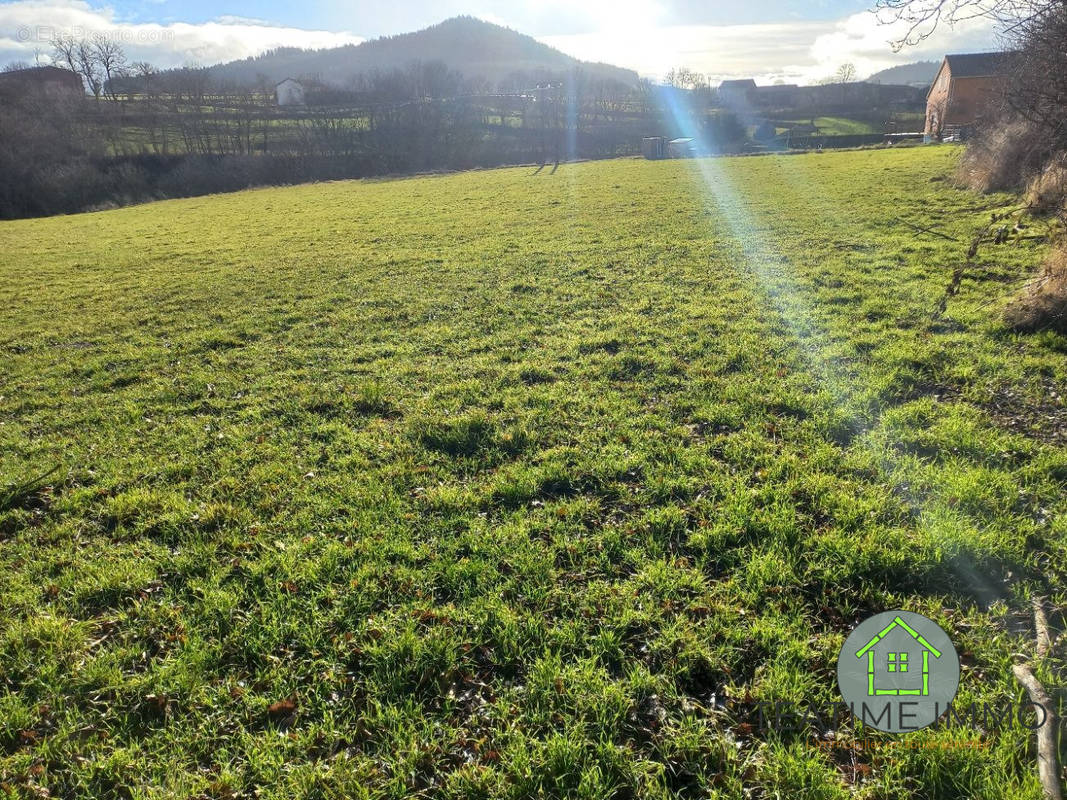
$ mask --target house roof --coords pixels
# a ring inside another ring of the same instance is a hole
[[[993,52],[989,53],[955,54],[946,55],[945,59],[948,64],[952,77],[959,78],[1000,76],[1006,73],[1010,65],[1010,53],[1004,52]]]
[[[859,658],[872,647],[876,644],[895,628],[899,627],[903,629],[910,635],[921,645],[931,652],[935,658],[940,658],[941,652],[932,645],[920,634],[910,626],[898,615],[894,617],[893,621],[880,632],[873,637],[856,653],[856,657]]]
[[[668,144],[686,144],[694,142],[694,138],[690,137],[683,137],[670,140]]]
[[[291,77],[287,77],[275,84],[275,88],[285,83],[289,82],[296,83],[299,85],[299,81]]]
[[[756,82],[752,79],[736,79],[722,81],[719,86],[719,89],[752,89],[756,88]]]

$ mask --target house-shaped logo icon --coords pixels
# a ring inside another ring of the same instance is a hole
[[[941,659],[941,651],[931,644],[923,635],[897,615],[891,622],[867,641],[855,654],[856,659],[866,659],[867,695],[871,697],[882,696],[928,696],[930,692],[930,659]]]
[[[897,609],[877,613],[860,622],[845,639],[838,656],[837,677],[842,698],[854,717],[865,726],[892,733],[902,733],[919,729],[933,723],[945,713],[955,696],[959,685],[960,671],[958,655],[949,637],[937,623],[915,612]]]

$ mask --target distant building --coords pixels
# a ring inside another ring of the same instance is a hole
[[[751,79],[741,79],[737,80],[728,80],[721,82],[718,91],[720,103],[725,106],[744,106],[750,103],[751,99],[757,88],[755,81]]]
[[[1011,62],[1010,53],[986,53],[946,55],[927,95],[925,135],[928,140],[939,140],[948,134],[963,134],[988,113],[1002,90]]]
[[[52,66],[45,66],[0,72],[0,94],[25,96],[34,95],[42,95],[52,97],[82,97],[85,93],[85,88],[81,77],[73,71]]]
[[[674,139],[668,142],[667,147],[668,153],[671,158],[676,158],[691,157],[697,155],[697,143],[694,138],[686,137]]]
[[[787,84],[757,86],[753,80],[723,81],[719,89],[719,98],[722,106],[742,115],[751,114],[756,110],[807,114],[813,112],[837,114],[868,113],[875,109],[891,111],[921,110],[925,101],[923,90],[901,85],[887,85],[864,82],[855,82],[806,86]]]
[[[646,159],[653,160],[667,158],[667,149],[666,147],[667,141],[665,137],[644,137],[642,140],[642,153]]]
[[[275,85],[276,102],[278,106],[305,105],[305,93],[303,85],[299,82],[292,78],[287,78]]]

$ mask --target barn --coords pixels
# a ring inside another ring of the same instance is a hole
[[[1011,54],[1003,52],[946,55],[927,95],[926,121],[924,134],[927,141],[940,141],[946,138],[965,138],[976,123],[990,111],[1004,85],[1011,61]]]
[[[305,102],[304,87],[301,83],[292,78],[287,78],[275,85],[276,102],[278,106],[303,105]]]
[[[744,107],[748,105],[757,89],[754,79],[738,79],[736,80],[726,80],[721,82],[718,88],[719,101],[723,105],[729,107]]]

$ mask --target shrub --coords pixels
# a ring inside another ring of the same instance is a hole
[[[1030,179],[1039,174],[1049,155],[1044,144],[1044,140],[1034,124],[1021,118],[1000,119],[1000,124],[988,124],[977,138],[971,141],[961,159],[957,173],[957,180],[967,187],[984,192],[995,191],[1021,191]]]
[[[1010,327],[1023,332],[1032,332],[1040,330],[1051,330],[1067,334],[1067,246],[1062,246],[1052,253],[1046,262],[1042,273],[1019,298],[1009,305],[1005,312],[1005,320]]]
[[[1030,181],[1025,196],[1030,208],[1039,213],[1057,213],[1067,221],[1067,153],[1061,153],[1058,157],[1053,159],[1039,174]]]

